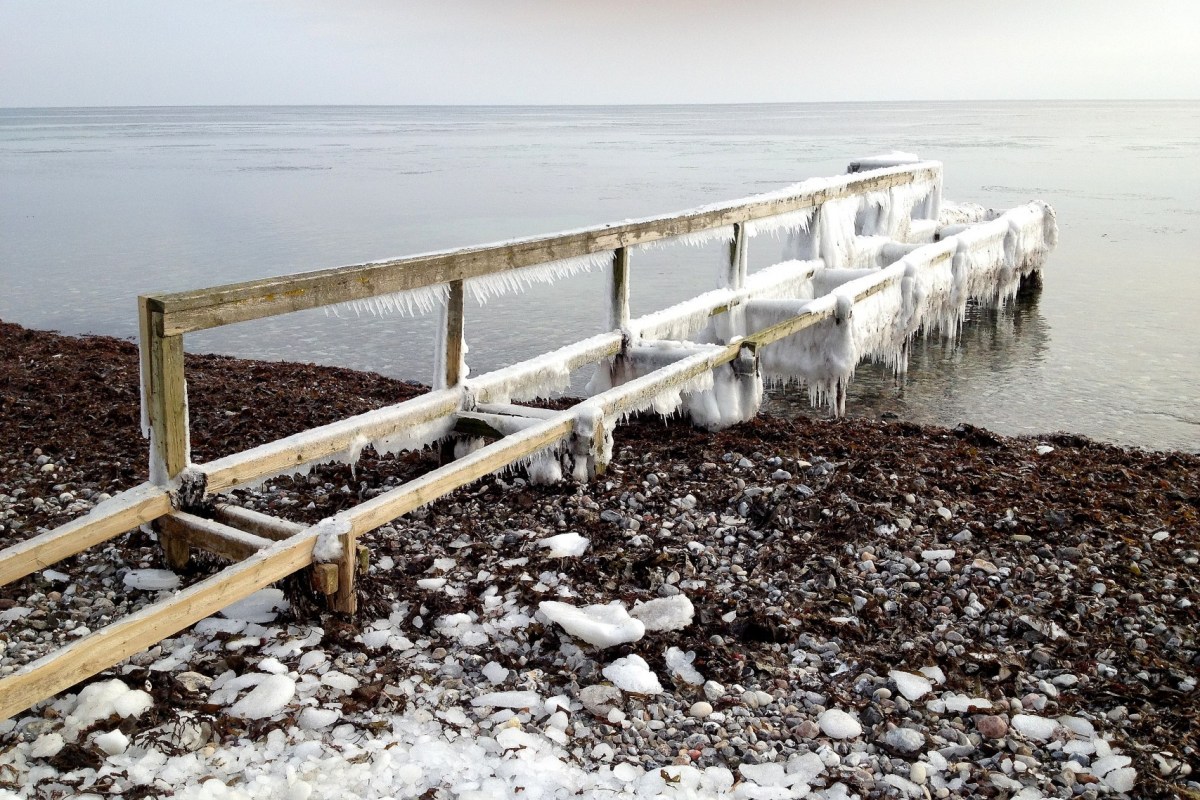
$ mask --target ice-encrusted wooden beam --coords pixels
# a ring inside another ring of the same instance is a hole
[[[663,240],[815,207],[830,201],[924,181],[941,181],[941,165],[937,161],[840,176],[788,195],[768,194],[672,214],[499,243],[256,280],[199,290],[148,296],[150,310],[162,315],[161,336],[174,336],[215,327],[477,277]]]

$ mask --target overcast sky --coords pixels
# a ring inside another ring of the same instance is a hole
[[[264,0],[187,2],[172,0],[0,0],[0,106],[245,104],[547,104],[969,99],[1200,98],[1200,0],[1006,0],[997,3],[974,0],[641,0],[393,0]]]

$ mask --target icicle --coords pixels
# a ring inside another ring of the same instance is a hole
[[[680,303],[638,318],[630,322],[630,335],[636,339],[663,339],[686,340],[706,326],[714,308],[735,302],[739,294],[733,289],[717,289],[697,296]]]
[[[453,415],[447,415],[427,422],[409,426],[389,435],[370,439],[361,435],[354,435],[345,449],[317,459],[288,466],[284,468],[235,485],[229,488],[256,489],[273,480],[283,477],[308,476],[314,467],[325,464],[339,463],[354,467],[367,447],[371,446],[379,457],[420,449],[444,438],[450,434],[454,425]],[[298,447],[307,440],[312,439],[310,430],[287,438]],[[375,412],[368,412],[362,424],[365,428],[370,425],[369,415],[393,413],[393,409],[380,409]]]
[[[861,198],[856,196],[826,201],[821,207],[817,217],[819,255],[829,268],[852,266],[855,260],[855,246],[856,242],[855,223]]]
[[[574,370],[599,361],[604,350],[611,352],[622,341],[619,335],[608,331],[525,361],[483,374],[467,383],[467,388],[478,403],[502,403],[548,397],[563,391],[570,386],[571,375]]]
[[[349,301],[325,307],[325,316],[341,317],[352,314],[358,318],[365,315],[380,316],[397,314],[414,317],[429,313],[440,305],[445,305],[448,294],[448,284],[437,284],[428,286],[357,300]]]
[[[795,231],[808,232],[814,215],[814,208],[808,208],[785,213],[750,221],[746,225],[746,236],[755,237],[766,234],[776,238],[786,236]]]
[[[465,287],[480,306],[485,305],[488,299],[511,293],[521,293],[534,284],[550,283],[611,265],[613,254],[611,249],[589,254],[471,278],[465,281]]]
[[[682,245],[694,247],[701,247],[717,241],[730,242],[734,240],[735,233],[732,225],[726,225],[704,230],[692,232],[640,244],[635,248],[642,251],[663,249],[675,245]]]

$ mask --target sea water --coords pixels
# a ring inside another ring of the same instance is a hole
[[[652,215],[772,189],[809,177],[840,174],[853,158],[896,148],[946,162],[946,198],[1006,208],[1037,197],[1055,205],[1061,230],[1060,245],[1047,264],[1043,291],[997,311],[975,311],[957,342],[917,339],[903,385],[883,369],[861,367],[847,399],[850,411],[952,425],[963,421],[1013,435],[1065,430],[1131,446],[1200,449],[1200,102],[955,102],[611,107],[308,107],[0,109],[0,319],[63,332],[136,336],[136,295],[189,289]],[[425,382],[431,381],[435,317],[359,316],[342,308],[336,316],[317,310],[188,335],[188,350],[349,366]],[[467,309],[470,368],[476,374],[600,331],[608,318],[604,276],[597,272]],[[647,313],[714,285],[726,252],[720,246],[635,253],[631,267],[632,312]],[[752,269],[778,259],[782,244],[764,236],[751,241]],[[767,407],[791,413],[807,406],[803,392],[774,392]]]

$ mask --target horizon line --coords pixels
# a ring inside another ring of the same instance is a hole
[[[953,99],[857,100],[721,101],[692,102],[526,103],[248,103],[110,104],[8,106],[0,104],[0,111],[41,110],[100,109],[111,108],[138,109],[205,108],[589,108],[754,106],[885,104],[1038,103],[1189,103],[1200,102],[1200,97],[1156,98],[1108,98],[1093,97],[1089,98]]]

